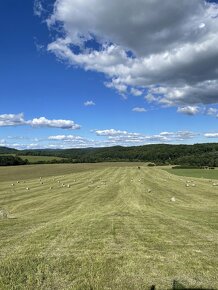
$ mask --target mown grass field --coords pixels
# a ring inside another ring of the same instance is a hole
[[[214,179],[218,179],[218,169],[166,169],[168,172],[179,176],[185,176],[199,178]]]
[[[218,266],[217,253],[218,236],[217,229],[218,207],[217,202],[218,186],[213,186],[212,180],[180,177],[160,169],[143,166],[139,170],[136,164],[67,164],[41,165],[0,168],[0,208],[5,210],[8,216],[0,220],[0,290],[19,289],[67,289],[150,289],[151,285],[156,285],[156,289],[171,289],[174,278],[186,287],[200,287],[218,289],[217,270]],[[187,181],[196,185],[186,187]],[[173,196],[175,201],[170,201]]]

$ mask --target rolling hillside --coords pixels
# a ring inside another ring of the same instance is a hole
[[[38,150],[24,150],[16,151],[16,155],[20,157],[25,156],[48,156],[65,158],[64,162],[77,163],[83,163],[108,162],[106,161],[115,162],[121,161],[130,162],[136,161],[149,162],[153,162],[158,165],[162,165],[175,164],[188,166],[203,167],[205,166],[214,167],[218,166],[218,143],[204,143],[206,144],[182,145],[156,144],[140,146],[128,147],[116,146],[112,147],[98,148],[73,149],[53,150],[48,149]],[[63,162],[60,159],[58,162]],[[0,155],[1,153],[1,147],[0,149]]]

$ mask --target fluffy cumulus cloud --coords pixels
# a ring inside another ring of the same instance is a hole
[[[84,102],[84,106],[95,106],[95,104],[91,99],[90,101],[86,101]]]
[[[83,144],[88,142],[88,139],[77,135],[53,135],[55,136],[50,136],[49,135],[48,140],[59,141],[67,142],[71,142],[79,144]]]
[[[118,130],[114,129],[106,129],[104,130],[93,130],[97,136],[122,136],[120,135],[124,136],[129,135],[133,136],[137,136],[140,134],[138,133],[130,133],[127,131]]]
[[[134,112],[137,112],[141,113],[142,112],[146,112],[146,109],[142,107],[135,107],[131,110]]]
[[[184,141],[182,140],[192,139],[198,136],[199,134],[194,132],[188,131],[178,131],[176,132],[162,132],[161,131],[160,136],[164,136],[170,139],[171,137],[171,140],[176,139],[174,140]]]
[[[218,138],[218,133],[206,133],[203,135],[207,138]]]
[[[0,146],[6,146],[6,140],[4,139],[0,139]]]
[[[199,107],[195,106],[186,106],[182,107],[179,107],[177,111],[177,112],[182,113],[188,115],[193,115],[191,116],[198,114],[199,112]]]
[[[93,134],[93,138],[89,138],[82,136],[70,134],[54,135],[49,136],[46,138],[36,138],[17,136],[9,136],[6,138],[0,140],[0,146],[5,146],[13,148],[22,149],[44,149],[48,148],[53,149],[81,148],[96,147],[123,146],[133,146],[150,144],[161,143],[169,143],[176,144],[189,141],[189,142],[194,143],[199,134],[194,132],[188,131],[167,132],[167,131],[152,135],[141,133],[134,132],[130,132],[125,130],[109,129],[99,130],[96,129],[91,131]],[[204,135],[207,138],[218,138],[218,133],[208,133]]]
[[[178,107],[177,112],[180,113],[191,116],[193,116],[201,113],[205,115],[212,116],[218,118],[218,109],[214,107],[210,107],[208,108],[204,106],[193,106],[190,105],[186,106]]]
[[[42,127],[58,128],[65,129],[70,129],[74,130],[75,129],[79,129],[81,126],[77,124],[73,121],[72,120],[68,120],[56,119],[50,120],[44,117],[36,118],[35,118],[31,120],[26,120],[24,119],[24,115],[25,114],[22,113],[18,114],[4,114],[0,115],[0,127],[7,126],[13,126],[30,125],[30,126],[39,128]]]
[[[210,107],[212,108],[208,108],[206,111],[206,114],[212,116],[214,116],[218,118],[218,109],[216,108]]]
[[[39,117],[41,118],[35,118],[32,120],[26,122],[31,125],[33,127],[48,127],[53,128],[70,129],[79,129],[80,127],[80,125],[74,123],[74,121],[68,120],[61,120],[63,119],[57,120],[48,120],[48,119],[44,117]]]
[[[62,148],[80,148],[91,147],[95,144],[93,140],[88,139],[81,136],[75,135],[52,135],[54,136],[49,136],[48,139],[50,141],[57,141],[56,148],[59,148],[59,146],[62,146]],[[53,146],[55,146],[54,143]],[[51,147],[51,144],[50,145]]]
[[[48,50],[69,64],[82,67],[86,70],[90,70],[103,73],[109,78],[106,85],[117,90],[121,94],[131,94],[139,97],[144,90],[148,90],[147,101],[169,106],[195,106],[201,104],[213,104],[218,102],[218,4],[203,0],[184,0],[179,3],[171,0],[148,0],[144,1],[138,0],[85,0],[81,1],[75,0],[56,0],[53,11],[47,20],[48,28],[60,31],[57,38],[48,45]]]
[[[81,136],[75,135],[59,135],[49,136],[48,140],[52,142],[56,142],[56,144],[52,143],[49,143],[49,148],[53,147],[54,148],[76,148],[99,147],[104,147],[121,145],[122,146],[128,146],[143,145],[153,143],[175,143],[194,139],[197,135],[196,133],[188,131],[168,132],[162,132],[156,135],[148,135],[140,133],[130,132],[121,130],[111,129],[107,129],[103,130],[95,130],[91,131],[97,136],[102,138],[89,139]]]
[[[25,119],[24,121],[24,117],[23,113],[19,113],[21,114],[4,114],[0,115],[0,127],[7,126],[14,126],[25,125],[26,123]]]
[[[80,148],[95,147],[99,147],[110,146],[107,142],[98,140],[89,139],[81,136],[75,135],[56,135],[52,136],[49,136],[48,139],[51,142],[56,142],[56,144],[52,143],[49,143],[50,148],[52,145],[53,147],[54,148],[63,148],[61,149],[68,148]]]
[[[120,82],[119,79],[112,79],[112,81],[108,82],[106,82],[104,83],[106,87],[114,89],[118,92],[119,92],[120,95],[124,97],[126,97],[127,92],[128,90],[128,86],[125,84]]]
[[[140,96],[144,93],[140,90],[135,88],[131,88],[130,93],[135,96]]]
[[[195,138],[199,135],[197,133],[188,131],[168,132],[161,132],[158,134],[152,135],[148,135],[140,133],[124,131],[120,130],[112,129],[107,129],[103,130],[94,130],[93,132],[98,136],[103,136],[107,138],[103,141],[103,144],[118,145],[128,146],[133,145],[142,145],[152,143],[165,143],[178,142],[190,140]]]

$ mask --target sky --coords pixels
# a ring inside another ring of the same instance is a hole
[[[47,0],[2,0],[0,4],[0,32],[1,36],[0,55],[0,145],[19,149],[100,147],[120,145],[130,146],[159,143],[176,144],[192,144],[218,141],[218,1],[188,0],[177,1],[167,0]]]

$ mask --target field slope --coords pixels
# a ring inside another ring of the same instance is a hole
[[[0,289],[8,290],[15,289],[82,289],[147,289],[155,284],[157,289],[171,289],[172,281],[176,280],[186,287],[218,288],[217,273],[218,263],[216,254],[218,239],[217,228],[218,208],[217,204],[218,188],[208,179],[192,179],[173,175],[157,168],[151,168],[127,164],[125,166],[117,164],[111,166],[103,165],[90,165],[70,171],[69,166],[64,172],[64,165],[60,165],[63,172],[61,176],[57,165],[47,165],[46,170],[41,169],[41,179],[37,176],[21,174],[18,169],[7,168],[9,179],[0,179],[0,226]],[[26,166],[30,171],[35,170],[33,166]],[[186,187],[187,180],[191,186]]]

